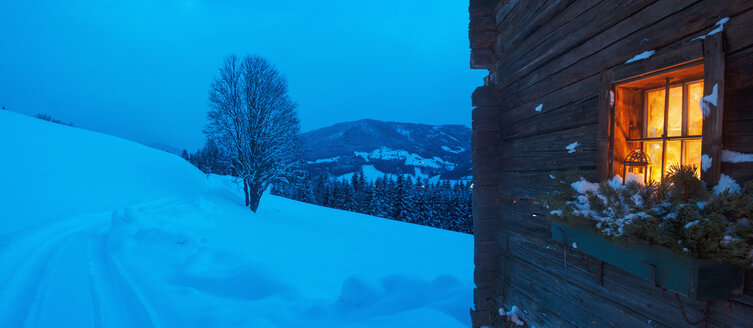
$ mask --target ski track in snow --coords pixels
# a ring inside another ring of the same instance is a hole
[[[72,236],[78,235],[79,231],[98,222],[86,222],[69,228],[69,224],[60,224],[36,233],[27,234],[18,236],[19,239],[11,241],[11,245],[5,249],[1,257],[4,268],[13,270],[2,275],[9,278],[0,287],[3,291],[0,301],[0,321],[12,327],[24,327],[33,326],[37,319],[36,314],[40,312],[38,307],[45,289],[49,281],[51,272],[65,264],[61,263],[61,253],[69,243]],[[24,250],[24,246],[30,248]]]
[[[144,296],[116,259],[108,255],[106,231],[110,223],[111,211],[76,216],[45,227],[35,226],[23,230],[0,236],[0,277],[7,278],[0,282],[0,321],[3,327],[48,327],[57,326],[84,327],[112,327],[113,322],[122,327],[160,327],[155,311],[146,302]],[[179,203],[176,198],[164,198],[140,204],[141,207]],[[120,308],[120,313],[112,312]]]

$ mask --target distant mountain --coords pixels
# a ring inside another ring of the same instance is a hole
[[[471,128],[461,125],[432,125],[390,122],[367,119],[342,123],[301,134],[304,145],[304,158],[312,175],[326,174],[336,177],[348,178],[361,169],[368,178],[373,179],[383,175],[420,177],[435,180],[470,180],[471,170],[470,135]]]

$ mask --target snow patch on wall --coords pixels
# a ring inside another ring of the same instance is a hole
[[[543,104],[540,104],[536,106],[535,109],[536,112],[541,112],[543,108]]]
[[[722,173],[718,184],[713,187],[713,193],[718,194],[722,193],[725,191],[729,190],[730,193],[736,193],[741,189],[739,184],[732,178]]]
[[[705,154],[703,154],[701,160],[701,170],[705,172],[706,171],[711,167],[712,161],[712,157],[709,156]]]
[[[510,311],[505,311],[505,309],[501,307],[498,311],[501,316],[506,316],[510,322],[514,323],[516,325],[521,326],[525,326],[526,324],[523,319],[523,311],[519,310],[521,309],[514,305],[513,305]]]
[[[734,163],[753,162],[753,154],[743,153],[727,150],[722,150],[722,162]]]
[[[700,105],[702,110],[703,116],[705,118],[709,115],[711,111],[710,104],[716,107],[718,98],[718,82],[713,86],[712,93],[708,95],[703,97],[700,101]]]
[[[705,35],[700,36],[693,39],[690,41],[700,40],[698,39],[702,40],[709,36],[723,31],[723,25],[729,21],[729,17],[725,17],[718,21],[714,26],[718,26],[717,27]]]
[[[576,141],[566,146],[566,148],[568,151],[568,153],[573,153],[577,150],[575,149],[581,144],[577,141]]]
[[[645,51],[641,53],[626,61],[625,64],[627,64],[638,61],[646,59],[652,56],[655,52],[655,50],[648,50],[650,51]]]

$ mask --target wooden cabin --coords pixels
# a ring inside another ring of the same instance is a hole
[[[475,254],[473,326],[504,326],[497,310],[515,305],[522,309],[529,325],[540,327],[753,327],[753,271],[745,270],[741,295],[724,299],[700,301],[657,286],[656,282],[597,260],[553,236],[551,224],[545,217],[549,212],[536,201],[540,194],[550,190],[550,172],[579,168],[590,181],[603,181],[626,171],[624,164],[627,153],[638,148],[655,160],[644,171],[635,173],[651,179],[661,177],[672,162],[702,166],[701,178],[709,187],[717,184],[722,173],[741,182],[753,179],[753,162],[723,162],[722,150],[753,154],[753,1],[733,0],[668,0],[560,1],[470,0],[470,26],[471,68],[490,71],[483,84],[473,92],[473,133],[472,138],[474,189],[473,200]],[[701,98],[708,96],[704,109]]]

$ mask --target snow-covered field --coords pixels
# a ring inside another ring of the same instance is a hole
[[[180,157],[118,138],[43,121],[0,110],[0,327],[469,327],[468,310],[472,303],[472,236],[309,205],[265,194],[257,215],[242,206],[242,195],[231,178],[218,176],[207,177]]]

